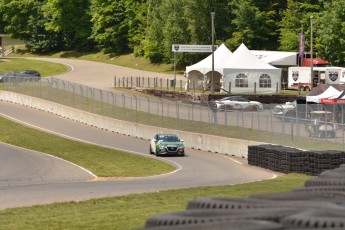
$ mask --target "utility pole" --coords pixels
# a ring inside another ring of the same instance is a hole
[[[313,87],[314,78],[313,65],[313,32],[312,21],[313,17],[311,14],[310,19],[310,28],[311,32],[310,39],[310,54],[311,76],[311,86],[310,91]]]
[[[212,26],[212,65],[211,82],[211,94],[214,94],[214,22],[215,12],[211,12]]]

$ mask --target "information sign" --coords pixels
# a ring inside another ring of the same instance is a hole
[[[212,45],[191,45],[177,44],[173,44],[172,47],[172,51],[175,52],[212,52]],[[214,49],[218,48],[217,47],[215,44]]]

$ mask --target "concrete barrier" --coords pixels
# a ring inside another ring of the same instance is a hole
[[[17,104],[48,112],[74,121],[82,123],[102,129],[134,137],[148,140],[158,133],[176,133],[182,140],[183,138],[186,147],[206,151],[240,157],[244,158],[248,158],[248,146],[253,145],[259,145],[265,143],[258,142],[224,137],[176,130],[144,125],[115,119],[76,109],[49,101],[12,92],[4,91],[0,91],[0,100]]]

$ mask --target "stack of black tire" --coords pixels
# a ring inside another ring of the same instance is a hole
[[[269,169],[277,172],[288,173],[299,173],[316,176],[320,174],[321,172],[339,167],[340,165],[345,164],[345,152],[341,151],[305,151],[294,148],[287,147],[278,145],[266,145],[248,146],[248,164],[260,167]]]
[[[345,156],[344,152],[340,151],[310,151],[306,152],[307,156],[310,173],[312,175],[319,175],[321,172],[339,167],[339,165],[344,164],[345,162]]]
[[[141,230],[230,230],[271,230],[275,229],[298,230],[333,229],[331,230],[345,229],[345,164],[335,169],[324,171],[317,177],[307,180],[304,187],[290,192],[255,195],[243,198],[211,197],[195,199],[189,202],[186,210],[177,212],[172,212],[159,215],[149,218],[146,222],[145,227]]]

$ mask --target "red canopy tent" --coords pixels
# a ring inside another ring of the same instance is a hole
[[[326,66],[331,64],[327,61],[323,59],[319,58],[313,58],[313,65],[316,66]],[[306,58],[302,59],[302,66],[307,66],[305,67],[311,66],[311,59],[309,58]]]

